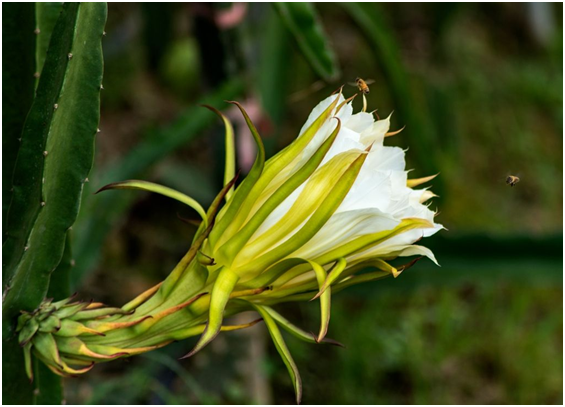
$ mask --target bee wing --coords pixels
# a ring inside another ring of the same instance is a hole
[[[349,85],[357,87],[358,86],[357,83],[353,82],[348,82],[348,86]]]
[[[367,79],[366,81],[365,79],[365,83],[368,85],[370,85],[376,82],[375,81],[374,79]]]

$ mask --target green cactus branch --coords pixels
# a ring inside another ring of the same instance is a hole
[[[3,360],[3,370],[12,372],[3,379],[4,402],[30,403],[32,396],[23,368],[14,334],[16,319],[21,309],[34,310],[48,294],[50,277],[62,261],[68,231],[76,220],[83,186],[92,165],[94,149],[94,138],[98,128],[103,61],[101,43],[106,17],[106,3],[65,3],[54,27],[35,97],[23,126],[19,148],[13,172],[13,190],[7,216],[3,254],[3,353],[10,356]]]
[[[36,88],[39,83],[41,72],[44,65],[52,33],[58,18],[61,12],[62,6],[62,2],[35,2],[35,27],[34,32],[36,39],[35,49],[36,69],[34,76],[36,77]]]

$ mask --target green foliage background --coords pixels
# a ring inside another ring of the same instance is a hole
[[[203,102],[227,110],[224,99],[248,102],[270,156],[292,140],[313,106],[336,88],[358,76],[375,79],[368,101],[382,118],[394,110],[393,128],[407,127],[386,143],[405,147],[412,178],[441,172],[433,182],[440,222],[450,229],[428,240],[442,267],[421,262],[397,279],[343,292],[334,299],[329,335],[346,344],[347,350],[311,346],[289,339],[288,343],[303,375],[305,404],[481,403],[562,403],[562,230],[563,70],[562,5],[536,4],[298,4],[119,4],[110,4],[103,46],[104,64],[100,132],[97,136],[94,168],[85,187],[78,222],[73,226],[71,286],[82,296],[118,306],[166,276],[190,243],[194,228],[176,218],[195,215],[167,198],[124,191],[93,195],[105,183],[139,177],[173,187],[209,204],[222,183],[223,133],[215,115],[196,105]],[[81,378],[64,380],[67,403],[293,403],[292,384],[260,324],[247,332],[221,335],[207,350],[184,362],[176,360],[194,345],[189,340],[140,357],[99,366]],[[309,329],[317,325],[317,307],[306,304],[285,306],[281,311]],[[239,146],[239,163],[245,173],[249,149],[243,140]],[[519,175],[522,181],[513,189],[504,184],[507,174]],[[24,98],[13,108],[26,109]],[[244,137],[236,121],[236,136]],[[346,95],[356,90],[346,85]]]

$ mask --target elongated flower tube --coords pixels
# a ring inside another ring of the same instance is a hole
[[[125,181],[108,185],[102,189],[138,189],[159,193],[180,201],[195,209],[202,220],[189,250],[165,280],[120,308],[68,299],[57,302],[47,299],[36,310],[21,313],[18,329],[30,378],[32,355],[42,360],[53,371],[62,375],[75,375],[91,369],[93,364],[142,353],[191,336],[200,336],[196,345],[183,359],[199,351],[223,331],[245,328],[263,320],[291,376],[300,403],[301,383],[297,367],[283,338],[280,328],[307,342],[341,345],[326,337],[330,319],[331,295],[349,286],[398,275],[424,256],[436,262],[432,252],[416,242],[443,229],[434,220],[435,213],[424,204],[435,194],[427,189],[413,189],[434,177],[407,179],[403,149],[383,145],[385,138],[399,132],[389,132],[390,118],[375,120],[373,115],[364,111],[353,114],[352,98],[346,100],[340,92],[330,96],[315,107],[294,142],[266,162],[261,137],[241,105],[232,101],[241,111],[257,144],[257,156],[249,173],[236,188],[232,125],[220,112],[208,106],[223,119],[226,130],[226,157],[225,186],[206,212],[193,198],[166,187],[142,181]],[[279,302],[319,300],[321,320],[318,332],[313,334],[294,325],[272,307]],[[260,317],[242,325],[225,325],[225,318],[250,309],[256,311]],[[388,261],[403,256],[420,256],[401,266],[392,266]]]

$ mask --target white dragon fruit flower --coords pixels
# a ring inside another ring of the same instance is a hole
[[[142,181],[128,181],[112,184],[102,189],[123,188],[148,190],[174,198],[194,208],[203,219],[189,251],[165,280],[120,308],[105,307],[98,303],[88,304],[66,300],[53,303],[48,299],[38,310],[22,313],[18,329],[30,377],[32,352],[55,372],[63,375],[84,373],[96,363],[142,353],[191,336],[201,335],[196,347],[184,357],[192,355],[214,339],[219,332],[245,328],[257,322],[233,326],[223,326],[223,318],[248,310],[256,310],[267,326],[273,340],[291,375],[300,402],[301,384],[297,368],[279,330],[279,326],[308,342],[337,343],[326,338],[330,316],[331,294],[349,286],[390,276],[396,277],[415,261],[394,268],[387,262],[400,256],[425,256],[436,262],[431,250],[413,243],[438,231],[443,227],[434,222],[434,213],[424,203],[435,196],[430,190],[413,188],[434,178],[408,179],[403,149],[383,145],[385,138],[398,132],[389,132],[390,119],[375,120],[372,114],[363,111],[353,114],[351,99],[346,100],[340,92],[324,100],[314,109],[294,142],[267,161],[260,136],[243,108],[237,103],[257,144],[257,157],[247,177],[235,189],[235,164],[233,130],[230,122],[216,110],[226,126],[226,163],[224,188],[206,212],[193,198],[169,188]],[[320,298],[321,324],[318,335],[312,335],[294,325],[273,309],[272,305],[282,302],[310,300]],[[225,206],[219,209],[225,197]]]

